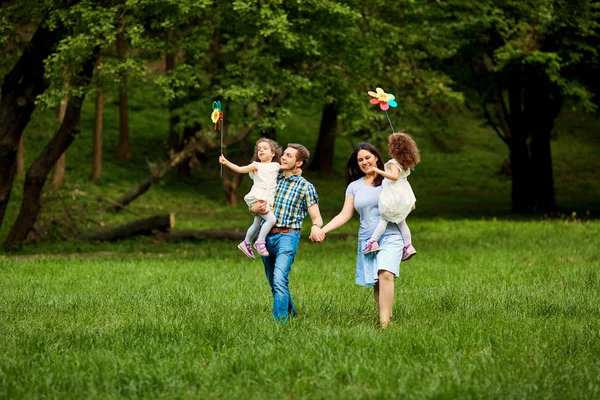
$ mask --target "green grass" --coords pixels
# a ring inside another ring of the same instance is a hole
[[[355,240],[328,239],[322,246],[308,243],[306,226],[290,284],[301,315],[285,327],[271,321],[272,301],[260,262],[244,259],[232,242],[163,243],[155,238],[140,237],[113,243],[90,243],[72,238],[139,218],[129,213],[106,214],[97,196],[115,199],[148,174],[146,162],[166,159],[167,108],[149,88],[137,86],[130,92],[132,162],[116,161],[117,105],[112,97],[106,104],[104,140],[104,175],[98,183],[89,182],[93,105],[86,102],[82,117],[82,133],[68,150],[66,183],[60,190],[46,188],[39,224],[42,238],[29,242],[13,254],[0,255],[0,398],[378,398],[600,398],[600,295],[600,200],[598,119],[565,111],[557,122],[558,138],[552,145],[557,202],[564,218],[547,220],[542,216],[525,217],[510,215],[510,179],[498,173],[508,150],[492,131],[467,112],[450,116],[445,130],[431,133],[408,122],[404,124],[419,144],[423,159],[410,179],[419,202],[408,220],[419,255],[402,266],[401,279],[397,281],[393,326],[385,331],[377,329],[377,314],[370,290],[354,285]],[[209,162],[196,167],[190,180],[177,179],[173,172],[128,207],[141,216],[175,212],[177,229],[221,228],[245,230],[251,221],[243,202],[234,208],[226,203],[217,166],[217,152],[207,154]],[[356,141],[341,136],[335,144],[335,175],[304,174],[316,185],[326,222],[340,210],[344,197],[343,167]],[[279,143],[300,142],[314,150],[319,110],[295,109],[278,137]],[[32,162],[54,132],[55,113],[39,109],[25,132],[26,165]],[[23,179],[17,179],[0,236],[2,242],[17,214],[22,195]],[[339,231],[355,234],[358,228],[356,217]],[[239,200],[248,190],[251,182],[246,177],[239,190]]]
[[[557,221],[533,222],[420,220],[412,224],[418,256],[402,266],[401,279],[396,281],[394,324],[387,331],[376,329],[377,314],[370,290],[354,285],[355,240],[331,240],[317,246],[303,239],[291,278],[291,289],[301,315],[285,327],[270,320],[272,301],[260,262],[246,260],[231,243],[159,245],[129,253],[126,246],[136,247],[136,242],[121,244],[120,251],[77,254],[71,256],[27,255],[0,258],[0,398],[375,398],[595,398],[600,396],[600,295],[599,222]]]

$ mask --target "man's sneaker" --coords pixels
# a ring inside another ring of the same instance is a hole
[[[248,257],[253,260],[255,259],[255,256],[253,252],[251,244],[247,242],[245,240],[239,244],[238,245],[237,247]]]
[[[265,241],[263,240],[256,240],[255,244],[254,245],[255,249],[258,251],[259,255],[264,257],[268,257],[269,255],[266,245]]]
[[[413,246],[411,245],[413,244],[409,244],[404,247],[402,261],[407,261],[414,256],[417,252]]]
[[[365,255],[370,253],[372,252],[376,252],[380,250],[379,246],[377,241],[373,240],[370,240],[367,244],[365,248],[362,253]]]

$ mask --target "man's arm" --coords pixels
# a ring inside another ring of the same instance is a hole
[[[312,241],[321,242],[324,240],[325,236],[322,232],[321,229],[323,225],[323,221],[320,212],[319,208],[318,203],[316,203],[309,207],[308,208],[308,212],[312,222],[311,233],[309,237]]]

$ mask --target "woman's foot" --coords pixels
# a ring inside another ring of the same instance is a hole
[[[402,261],[407,261],[415,255],[416,255],[417,251],[415,249],[412,245],[413,244],[409,244],[405,246],[403,252]]]
[[[373,240],[369,240],[365,248],[362,253],[365,255],[372,252],[376,252],[380,250],[379,246],[377,241]]]
[[[266,257],[270,255],[269,254],[266,246],[266,242],[263,240],[256,240],[254,246],[260,256]]]
[[[253,252],[251,244],[247,242],[245,240],[239,244],[238,245],[237,247],[248,257],[253,260],[255,259],[255,256]]]

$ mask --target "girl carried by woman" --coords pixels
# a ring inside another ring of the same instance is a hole
[[[378,240],[385,231],[389,223],[397,224],[405,243],[402,260],[406,261],[417,253],[412,244],[411,235],[409,228],[405,221],[407,216],[415,207],[416,199],[411,186],[407,179],[411,172],[420,160],[419,150],[414,140],[407,134],[400,132],[391,134],[388,139],[390,159],[385,165],[383,170],[374,166],[372,171],[383,177],[382,188],[378,206],[381,217],[377,226],[368,241],[363,254],[380,251]]]

